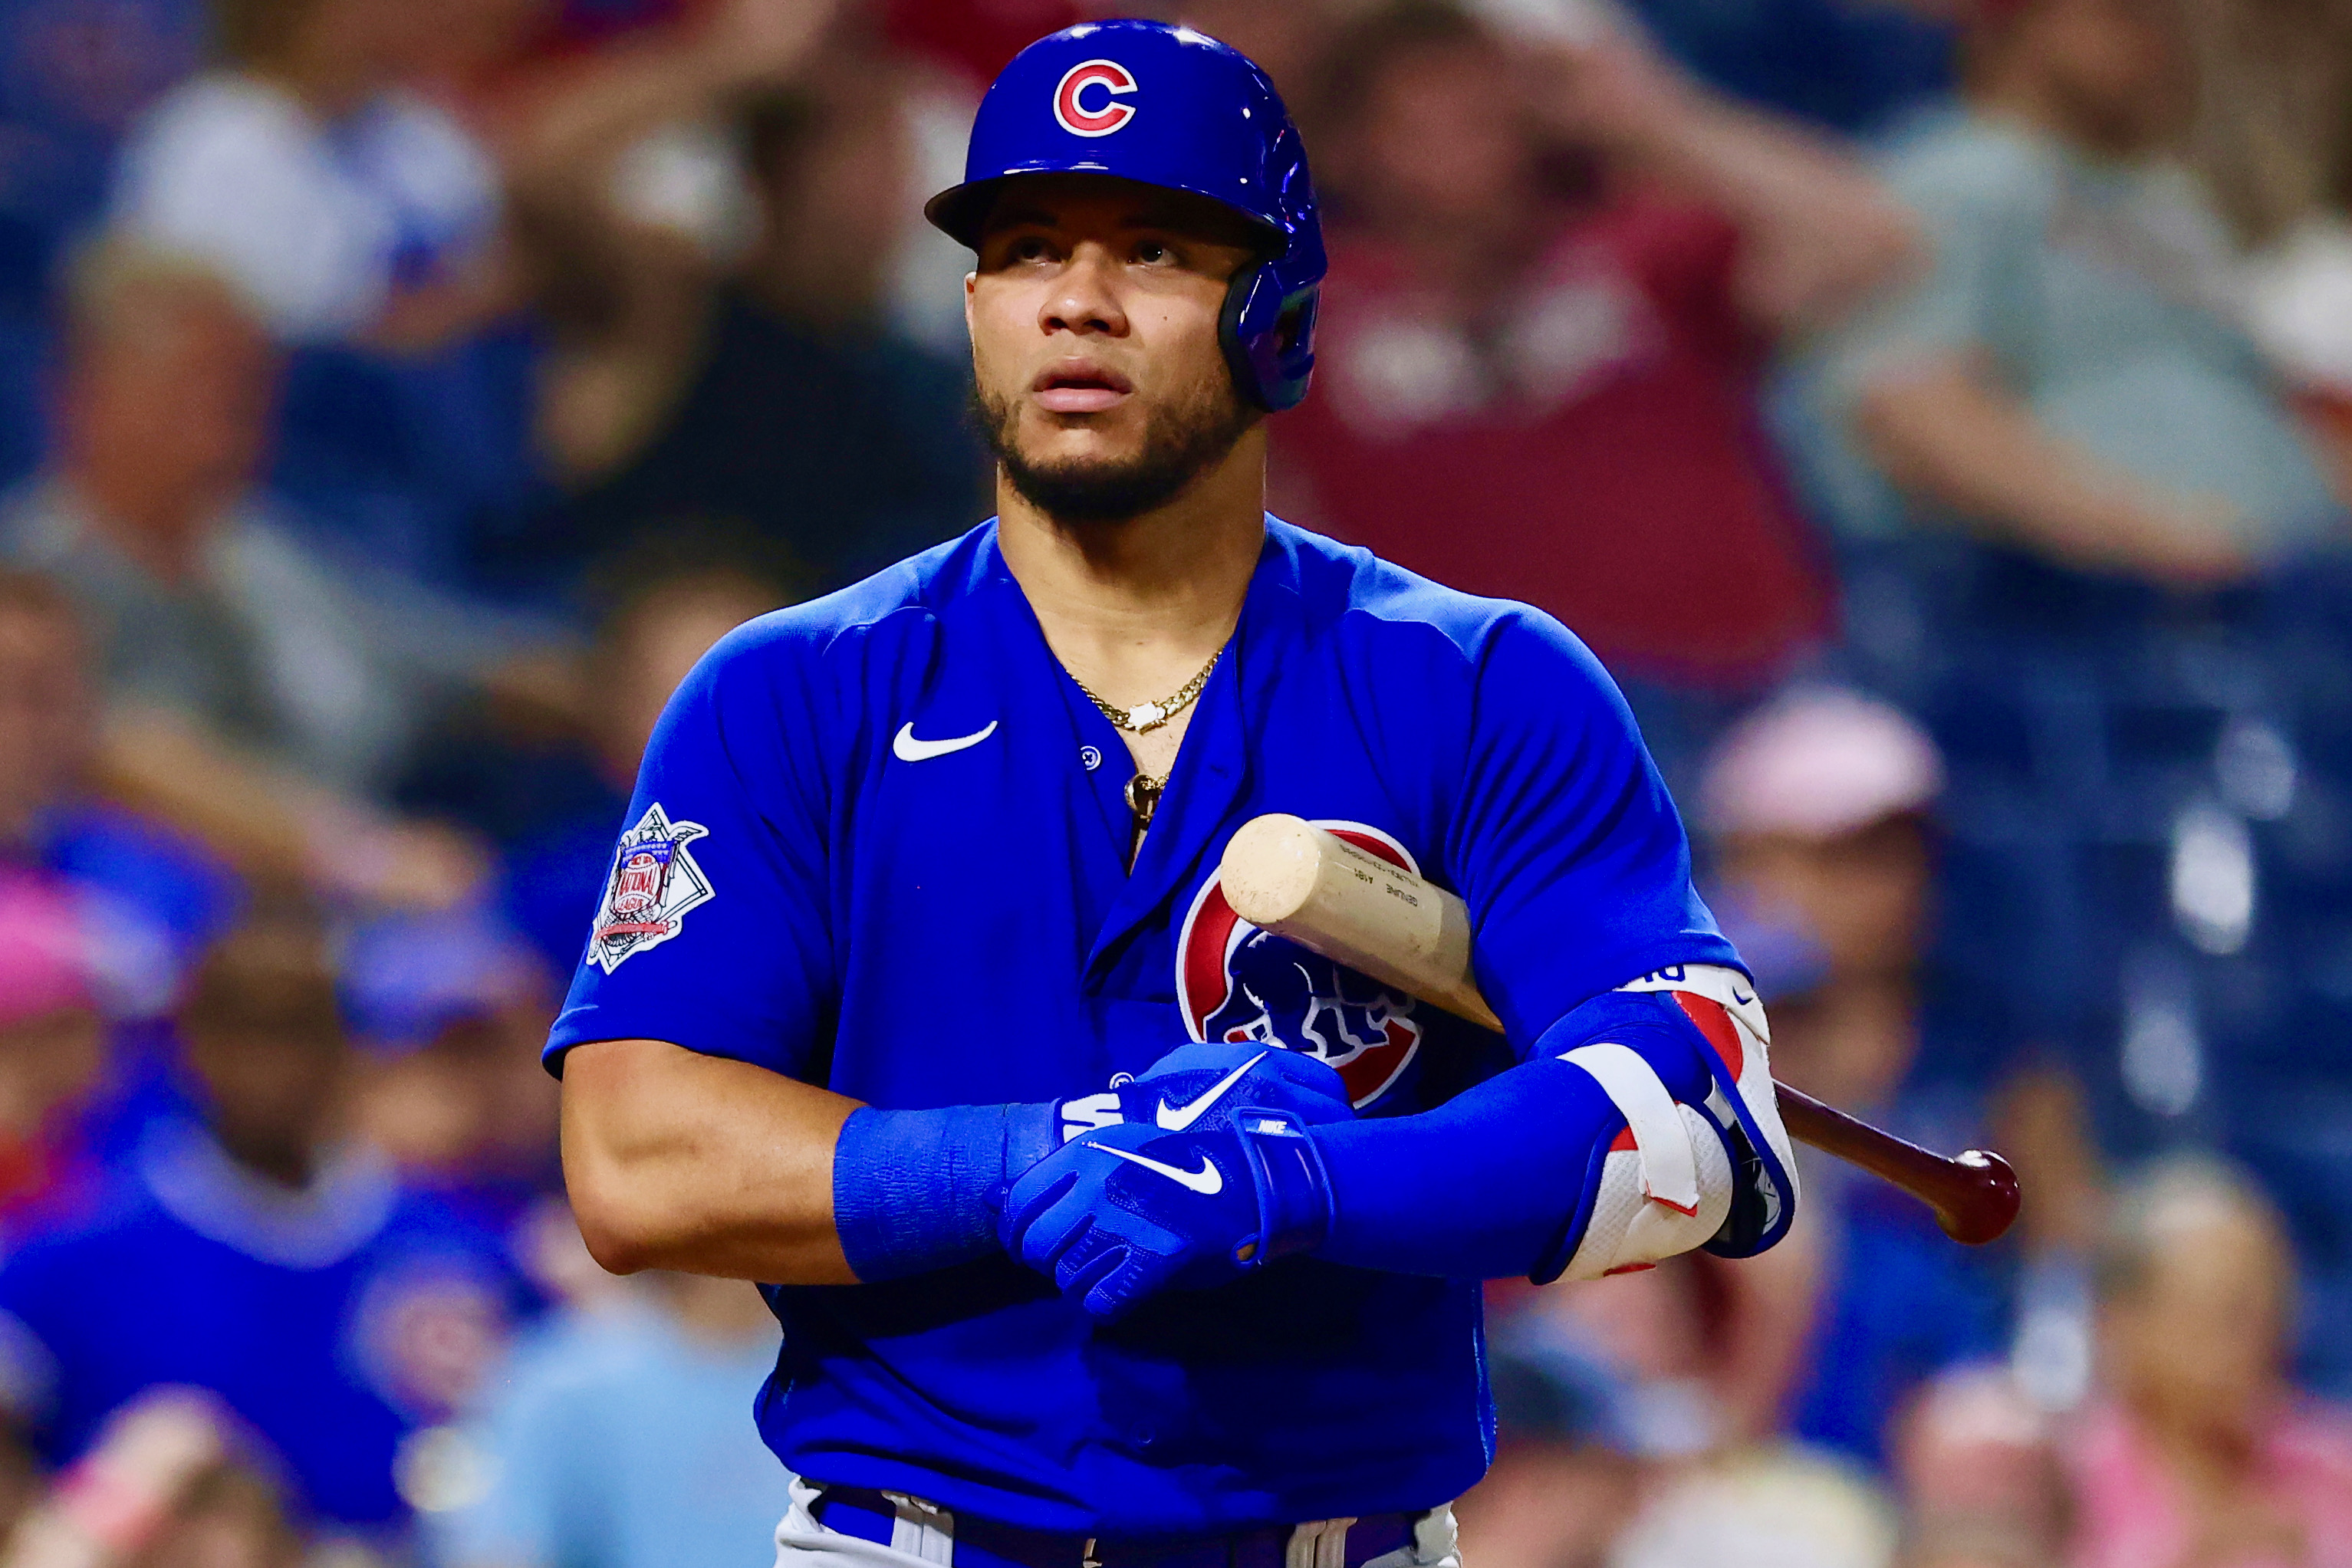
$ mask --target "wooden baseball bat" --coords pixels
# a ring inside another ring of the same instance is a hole
[[[1255,818],[1237,831],[1223,856],[1219,882],[1227,902],[1239,916],[1387,985],[1499,1033],[1503,1025],[1477,989],[1471,967],[1471,931],[1467,908],[1459,897],[1294,815],[1270,814]],[[1972,1149],[1954,1158],[1939,1155],[1867,1124],[1791,1088],[1775,1083],[1783,1123],[1791,1136],[1879,1176],[1927,1203],[1948,1236],[1969,1245],[1986,1244],[2006,1232],[2020,1209],[2020,1189],[2013,1169],[1999,1154]]]

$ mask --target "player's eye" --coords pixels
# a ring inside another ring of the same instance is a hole
[[[1159,240],[1148,239],[1138,243],[1133,253],[1138,263],[1148,266],[1160,266],[1174,261],[1174,254],[1166,244]]]
[[[1049,259],[1050,246],[1043,235],[1028,235],[1013,240],[1009,254],[1011,260],[1022,263],[1033,263]]]

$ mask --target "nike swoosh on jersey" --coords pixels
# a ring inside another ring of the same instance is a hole
[[[1132,1162],[1174,1181],[1192,1191],[1206,1196],[1213,1196],[1222,1191],[1223,1184],[1223,1173],[1205,1154],[1202,1155],[1201,1168],[1196,1171],[1190,1171],[1160,1162],[1145,1155],[1105,1144],[1098,1143],[1088,1145],[1099,1151]]]
[[[954,753],[972,747],[990,737],[997,729],[999,721],[991,721],[984,728],[968,735],[934,740],[921,740],[914,735],[912,722],[905,723],[894,737],[892,748],[895,756],[901,760],[918,762]]]
[[[1189,1127],[1269,1052],[1263,1051],[1231,1072],[1203,1093],[1181,1107],[1171,1107],[1163,1097],[1156,1110],[1155,1120],[1161,1130],[1182,1131]]]

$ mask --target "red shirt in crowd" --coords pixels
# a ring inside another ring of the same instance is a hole
[[[1318,335],[1314,392],[1299,409],[1274,422],[1278,510],[1464,591],[1530,601],[1559,617],[1619,671],[1714,685],[1742,685],[1768,674],[1827,629],[1833,591],[1768,447],[1755,401],[1765,347],[1738,316],[1730,287],[1737,233],[1715,214],[1636,194],[1570,224],[1489,324],[1467,328],[1379,244],[1336,236]]]
[[[919,53],[962,72],[980,86],[992,80],[1012,57],[1030,43],[1086,18],[1086,9],[1073,0],[888,0],[882,9],[886,35],[894,46]]]

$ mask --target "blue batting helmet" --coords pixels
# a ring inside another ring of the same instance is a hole
[[[1317,207],[1302,141],[1273,85],[1261,69],[1235,50],[1192,29],[1155,21],[1116,20],[1074,26],[1027,47],[997,78],[980,106],[969,145],[964,182],[933,197],[924,210],[930,222],[965,245],[973,245],[1001,182],[1024,174],[1079,172],[1105,174],[1205,196],[1240,213],[1265,235],[1264,258],[1234,278],[1220,325],[1225,356],[1244,393],[1270,411],[1289,408],[1304,398],[1312,367],[1312,333],[1318,287],[1327,267]]]

